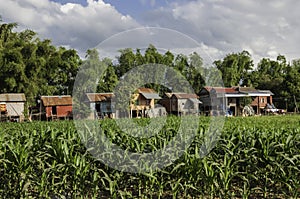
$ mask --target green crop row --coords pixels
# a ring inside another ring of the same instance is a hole
[[[109,167],[93,157],[81,140],[72,121],[19,123],[0,123],[0,198],[300,198],[300,116],[264,116],[266,117],[227,118],[220,137],[212,151],[206,157],[200,157],[199,151],[203,143],[203,136],[207,131],[209,124],[209,118],[199,118],[199,130],[193,142],[185,153],[172,164],[160,170],[146,173],[131,173],[117,170]],[[180,124],[180,119],[176,117],[169,117],[166,124],[158,134],[147,139],[131,136],[121,131],[114,120],[104,120],[99,123],[108,138],[123,149],[139,153],[155,151],[166,146],[176,134]],[[150,121],[146,119],[138,119],[134,121],[140,125],[146,125]]]

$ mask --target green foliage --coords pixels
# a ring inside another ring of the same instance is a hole
[[[100,80],[97,88],[97,92],[112,92],[114,89],[118,81],[118,78],[115,72],[115,69],[111,61],[112,60],[105,59],[104,62],[106,62],[107,68],[104,75],[103,76],[102,80]]]
[[[204,70],[202,59],[196,52],[188,56],[181,54],[175,56],[172,52],[168,51],[163,54],[160,53],[154,46],[150,44],[143,54],[139,48],[135,52],[129,48],[120,50],[120,55],[116,58],[118,58],[118,63],[113,68],[115,69],[115,73],[119,79],[126,73],[132,69],[139,66],[153,64],[161,64],[170,67],[176,71],[181,75],[186,78],[197,94],[205,84],[204,77],[203,77],[205,68]],[[147,87],[152,88],[161,94],[167,92],[174,91],[173,88],[168,88],[168,85],[164,85],[152,84],[150,83],[145,85]],[[110,90],[105,87],[106,83],[111,84],[111,82],[115,83],[115,78],[114,74],[107,77],[106,75],[104,82],[100,82],[99,90]],[[166,77],[165,81],[171,82],[174,77]],[[134,81],[144,81],[142,80],[137,80],[140,78],[136,75]],[[162,71],[158,71],[155,73],[165,73]],[[148,71],[140,71],[144,73]],[[113,72],[110,70],[109,74]]]
[[[257,88],[262,89],[266,89],[270,90],[277,96],[282,96],[283,92],[285,91],[284,82],[286,79],[287,71],[288,67],[284,56],[280,55],[279,55],[276,60],[271,60],[267,58],[263,58],[258,64],[256,70],[252,72],[252,76],[249,78],[251,78],[253,83]]]
[[[253,69],[253,61],[249,52],[245,51],[240,52],[242,53],[233,53],[228,55],[222,60],[218,60],[214,62],[217,68],[221,71],[223,80],[224,82],[224,86],[229,87],[233,86],[246,85],[246,81],[250,71],[251,70]]]
[[[57,48],[52,45],[50,40],[41,40],[37,38],[36,33],[30,30],[25,30],[21,32],[15,32],[13,29],[17,27],[16,23],[0,24],[0,93],[18,92],[16,93],[24,92],[27,98],[27,101],[31,104],[35,103],[35,98],[40,95],[52,95],[69,94],[73,87],[74,82],[78,67],[80,65],[81,61],[75,50],[71,49],[66,49],[62,47]]]
[[[300,60],[294,60],[291,66],[288,66],[287,69],[286,79],[284,83],[284,86],[286,90],[290,95],[295,95],[299,100],[300,96]]]

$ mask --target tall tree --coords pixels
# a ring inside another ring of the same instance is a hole
[[[119,79],[121,77],[127,72],[135,66],[135,58],[136,58],[134,53],[132,49],[130,48],[125,48],[127,49],[122,49],[118,51],[121,53],[120,56],[117,57],[118,61],[118,64],[116,66],[116,73]]]
[[[102,60],[107,66],[107,68],[103,76],[100,80],[97,88],[97,92],[113,92],[114,89],[117,84],[118,80],[118,78],[116,74],[115,73],[115,69],[111,60],[107,58],[105,58]]]
[[[38,38],[36,33],[31,30],[26,30],[19,32],[13,30],[18,25],[15,23],[4,23],[0,25],[0,92],[24,92],[27,98],[28,104],[34,103],[36,96],[43,95],[64,94],[68,91],[72,90],[73,83],[77,72],[77,69],[81,61],[75,50],[62,48],[62,47],[57,48],[51,44],[51,40],[41,40]]]
[[[195,92],[195,93],[199,93],[202,88],[205,84],[206,83],[204,79],[205,71],[205,69],[203,65],[203,60],[200,56],[200,55],[195,52],[189,56],[189,66],[187,70],[186,71],[186,79],[189,81],[193,88]]]
[[[271,90],[277,97],[282,96],[284,95],[285,91],[284,85],[283,84],[286,77],[287,71],[287,65],[285,57],[282,55],[278,55],[276,60],[272,60],[268,58],[263,58],[258,64],[256,70],[253,71],[251,75],[251,81],[255,88]]]
[[[158,51],[154,45],[150,44],[146,50],[145,53],[145,63],[149,64],[150,63],[162,64],[163,63],[162,60],[163,62],[163,57]]]
[[[292,61],[292,64],[287,66],[287,71],[286,75],[285,80],[282,87],[283,89],[282,93],[282,97],[287,100],[291,111],[292,110],[295,108],[294,97],[294,95],[297,103],[298,103],[297,106],[300,107],[300,59],[299,59]]]
[[[162,60],[162,64],[167,65],[165,66],[173,67],[174,61],[174,54],[173,54],[169,51],[167,51],[163,56]]]
[[[233,86],[246,85],[250,83],[247,81],[249,73],[250,73],[253,68],[253,61],[249,52],[247,51],[241,51],[243,52],[229,54],[222,60],[218,60],[214,62],[217,68],[221,71],[223,80],[225,86],[229,87]]]

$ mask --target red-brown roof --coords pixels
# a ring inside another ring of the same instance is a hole
[[[138,92],[141,93],[156,93],[153,89],[149,88],[138,88]]]
[[[218,93],[229,93],[227,94],[232,93],[238,93],[238,91],[237,91],[233,88],[224,88],[214,87],[216,88],[212,88]]]
[[[89,102],[98,102],[107,100],[113,97],[115,95],[112,93],[87,93],[86,95],[88,99]]]
[[[42,100],[44,106],[49,106],[66,105],[72,105],[72,97],[69,95],[65,95],[61,96],[41,96],[41,100]]]
[[[218,93],[230,93],[230,94],[234,93],[238,93],[238,91],[233,87],[230,88],[226,87],[215,87],[205,86],[204,88],[209,92],[211,92],[213,90],[217,92]]]
[[[189,93],[165,93],[168,98],[169,96],[169,98],[173,95],[178,99],[182,99],[197,98],[195,99],[199,98],[198,95]]]

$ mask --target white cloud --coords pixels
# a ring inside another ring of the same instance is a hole
[[[168,1],[165,7],[160,7],[155,10],[145,13],[139,18],[134,19],[128,15],[121,14],[115,7],[100,0],[96,1],[92,0],[87,0],[87,6],[83,6],[79,4],[69,3],[63,5],[47,0],[0,0],[0,12],[4,21],[9,22],[19,22],[20,28],[28,28],[34,30],[43,38],[48,38],[52,40],[55,45],[69,46],[83,52],[115,34],[130,29],[143,26],[151,26],[169,28],[179,31],[195,39],[212,57],[216,57],[220,59],[230,52],[239,52],[245,49],[251,53],[256,62],[261,58],[270,56],[274,57],[278,53],[286,55],[287,59],[300,58],[300,24],[299,20],[300,16],[298,9],[300,6],[300,2],[296,0],[268,0],[264,1],[244,0],[245,1],[235,0],[226,1],[222,0],[180,0]],[[154,0],[138,0],[145,6],[151,6],[160,3]]]
[[[68,3],[63,5],[47,0],[0,0],[0,13],[2,13],[2,17],[5,22],[17,22],[22,30],[26,28],[36,31],[40,37],[51,39],[55,45],[66,46],[77,49],[80,53],[85,53],[87,49],[95,47],[100,42],[114,34],[129,29],[140,26],[137,22],[129,16],[125,16],[121,14],[112,6],[103,2],[102,0],[96,1],[88,0],[88,5],[85,7],[79,4]]]
[[[274,57],[275,54],[280,53],[284,55],[289,59],[300,58],[300,47],[297,45],[300,41],[300,25],[299,21],[300,15],[298,9],[300,5],[300,1],[294,0],[281,1],[279,0],[265,1],[243,0],[245,1],[235,0],[228,1],[216,0],[199,0],[181,3],[171,3],[170,7],[156,10],[148,13],[144,18],[145,23],[157,26],[172,28],[191,36],[199,42],[216,49],[221,52],[220,55],[227,54],[233,52],[239,52],[245,49],[250,51],[256,62],[261,58],[270,56]]]

